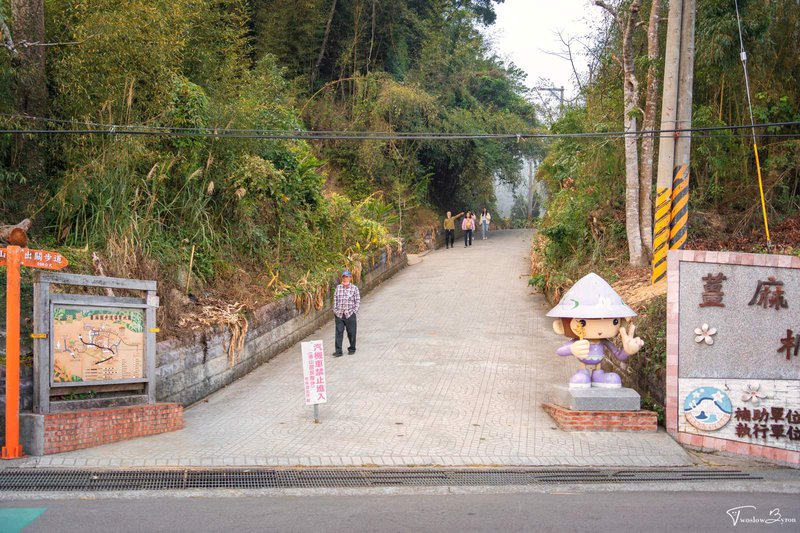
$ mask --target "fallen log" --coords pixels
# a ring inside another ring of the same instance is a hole
[[[15,245],[24,247],[27,243],[27,233],[32,226],[32,221],[29,219],[25,219],[16,225],[6,225],[0,226],[0,240],[12,245]]]

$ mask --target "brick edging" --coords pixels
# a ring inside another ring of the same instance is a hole
[[[138,437],[179,430],[183,428],[183,406],[177,403],[160,403],[111,408],[106,408],[45,414],[43,418],[43,454],[52,454],[96,446]]]
[[[632,411],[583,411],[573,410],[553,404],[546,403],[541,405],[561,429],[569,431],[642,431],[653,432],[657,431],[657,416],[655,412],[646,410]]]
[[[759,458],[786,464],[796,467],[800,465],[800,452],[796,451],[724,439],[703,435],[681,432],[674,437],[680,444],[701,451],[722,451],[728,453]]]

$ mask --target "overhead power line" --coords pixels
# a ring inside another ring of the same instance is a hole
[[[12,116],[16,119],[86,126],[81,128],[47,129],[43,128],[12,128],[0,129],[1,134],[52,135],[133,135],[183,137],[202,137],[279,140],[512,140],[574,138],[614,138],[654,136],[672,136],[683,133],[710,134],[727,131],[732,132],[757,128],[780,128],[800,126],[800,121],[763,123],[759,124],[700,127],[677,129],[643,130],[635,132],[613,131],[605,132],[550,133],[528,132],[493,133],[455,132],[399,132],[377,131],[245,129],[213,128],[189,128],[158,126],[106,124],[37,117]],[[764,132],[761,137],[800,138],[800,132],[792,133]],[[749,135],[732,133],[735,137]]]

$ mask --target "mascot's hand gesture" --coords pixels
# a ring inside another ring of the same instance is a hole
[[[619,333],[622,339],[623,349],[628,355],[635,355],[643,347],[644,341],[638,337],[634,337],[635,325],[630,325],[627,331],[624,326],[620,328]]]
[[[590,342],[584,339],[582,340],[578,340],[571,344],[570,350],[573,356],[580,358],[584,358],[588,356],[590,347]]]

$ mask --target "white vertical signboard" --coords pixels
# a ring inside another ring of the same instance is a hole
[[[304,378],[305,405],[314,405],[315,413],[315,422],[318,422],[318,411],[317,404],[323,403],[327,403],[327,394],[324,361],[324,353],[322,340],[301,343],[302,359]]]

